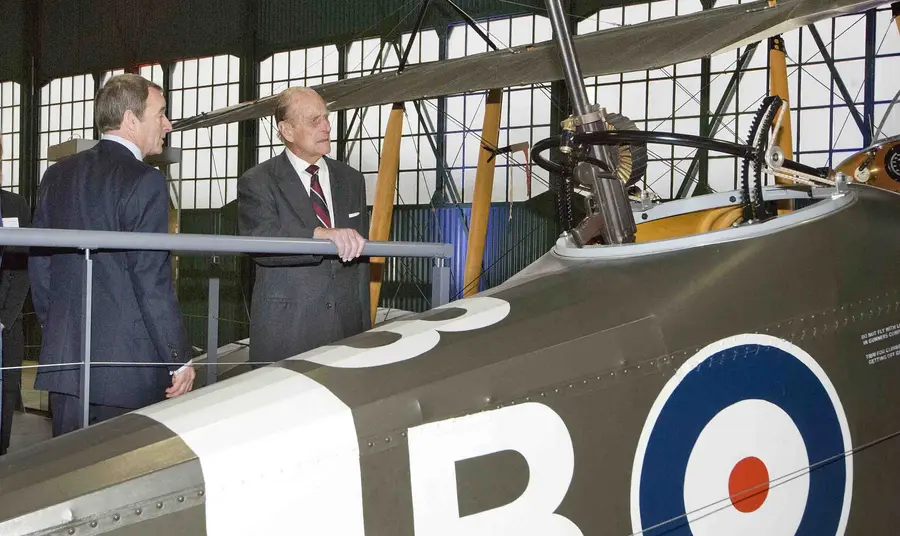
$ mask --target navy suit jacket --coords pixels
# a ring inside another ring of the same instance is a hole
[[[171,379],[170,374],[190,358],[190,350],[173,285],[169,251],[100,251],[93,254],[91,403],[130,408],[138,408],[163,400]],[[165,233],[168,228],[168,195],[164,174],[140,161],[124,145],[104,139],[93,148],[60,161],[47,170],[40,185],[33,223],[34,228],[75,229]],[[33,303],[42,327],[41,364],[80,363],[84,261],[82,252],[32,249],[29,266]],[[76,395],[80,393],[80,366],[39,368],[34,385],[37,389]],[[101,365],[105,362],[164,363],[156,366]]]

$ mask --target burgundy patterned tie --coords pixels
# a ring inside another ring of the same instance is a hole
[[[310,165],[306,170],[311,176],[310,187],[311,185],[311,194],[310,196],[314,210],[319,220],[325,228],[332,228],[328,207],[318,177],[318,166],[314,165]]]

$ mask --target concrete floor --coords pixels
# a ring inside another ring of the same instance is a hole
[[[50,419],[40,414],[16,412],[13,417],[12,434],[11,432],[9,452],[14,452],[31,446],[51,438],[52,434]]]
[[[33,386],[36,369],[25,368],[22,374],[22,401],[26,412],[14,412],[9,451],[12,452],[29,447],[52,437],[52,430],[50,420],[46,415],[49,409],[48,396],[46,392],[34,390]],[[37,363],[28,361],[23,364],[27,365],[33,365]]]

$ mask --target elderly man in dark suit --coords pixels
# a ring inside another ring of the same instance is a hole
[[[128,251],[94,252],[90,400],[89,423],[98,422],[191,390],[194,377],[193,367],[188,364],[190,348],[172,283],[169,251]],[[46,171],[39,189],[33,227],[163,233],[167,232],[168,194],[164,175],[141,160],[147,155],[161,153],[164,138],[171,129],[161,89],[138,75],[126,74],[111,78],[95,98],[95,120],[103,138],[93,148],[58,162]],[[32,250],[29,266],[33,300],[42,329],[41,365],[55,365],[80,362],[83,290],[83,255],[69,251]],[[42,367],[37,374],[35,388],[50,392],[54,437],[80,426],[80,366]],[[137,366],[106,365],[102,362],[134,362]]]
[[[0,267],[0,329],[2,329],[2,363],[4,367],[21,367],[24,357],[24,337],[22,317],[22,310],[29,288],[27,269],[27,248],[6,247],[3,252]],[[21,405],[21,368],[13,368],[2,372],[2,421],[0,421],[0,455],[5,454],[9,448],[14,410]],[[31,213],[27,202],[22,195],[0,189],[0,213],[3,219],[3,225],[7,227],[29,227],[31,219]],[[3,153],[2,141],[0,141],[0,158]]]
[[[238,181],[239,225],[241,235],[327,239],[334,243],[339,251],[336,257],[306,255],[288,256],[256,256],[256,278],[251,307],[250,360],[255,366],[289,357],[361,332],[371,327],[369,300],[369,268],[367,260],[360,258],[369,229],[364,178],[361,173],[340,162],[324,156],[330,152],[330,125],[325,101],[313,89],[294,87],[284,91],[277,97],[274,115],[279,135],[286,148],[283,153],[247,171]]]

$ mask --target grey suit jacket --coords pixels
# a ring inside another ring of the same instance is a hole
[[[369,266],[367,257],[344,264],[335,256],[298,255],[294,256],[255,256],[256,274],[251,306],[250,361],[257,364],[284,359],[370,329]],[[240,235],[303,238],[312,238],[314,229],[319,225],[307,191],[286,155],[283,153],[245,172],[238,182],[239,229]],[[329,207],[335,228],[355,228],[363,237],[368,238],[369,225],[366,203],[365,181],[361,173],[343,163],[326,157],[334,207]]]

